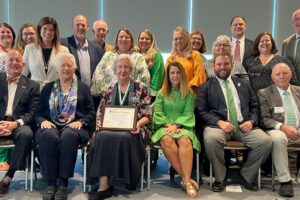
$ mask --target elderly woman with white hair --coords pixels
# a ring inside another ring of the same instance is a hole
[[[212,50],[213,56],[219,53],[227,53],[231,55],[232,57],[232,45],[231,40],[228,36],[224,35],[219,35],[213,43],[212,48]],[[249,80],[247,73],[244,67],[240,61],[234,61],[233,66],[231,73],[231,75],[235,75],[247,80]],[[210,59],[204,63],[204,67],[206,72],[206,75],[207,79],[213,78],[216,76],[214,71],[213,68],[213,59]]]
[[[96,116],[96,131],[91,144],[92,160],[90,166],[90,177],[99,178],[99,188],[89,194],[89,199],[104,199],[111,196],[113,191],[113,178],[123,178],[128,190],[135,190],[140,178],[140,173],[143,162],[145,158],[145,149],[143,140],[143,136],[150,134],[149,130],[146,126],[150,120],[151,111],[150,104],[151,99],[148,93],[146,86],[142,83],[136,82],[131,79],[130,76],[134,67],[133,62],[130,55],[126,54],[119,54],[115,60],[113,65],[113,69],[118,81],[107,89],[103,94]],[[130,131],[126,130],[121,130],[117,131],[106,128],[103,127],[103,115],[104,107],[109,105],[122,106],[134,106],[137,110],[137,122],[134,130]]]
[[[74,56],[69,53],[63,53],[57,56],[54,64],[57,68],[59,79],[45,85],[42,90],[38,108],[36,113],[35,120],[39,128],[36,133],[35,139],[38,146],[38,152],[40,160],[42,177],[44,181],[47,181],[48,186],[46,190],[43,194],[43,199],[67,199],[68,194],[67,190],[68,182],[68,178],[73,177],[78,145],[86,143],[89,140],[93,122],[95,118],[95,114],[93,100],[88,87],[84,84],[77,80],[75,75],[76,63]]]

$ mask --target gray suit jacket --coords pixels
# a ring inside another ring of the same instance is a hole
[[[296,73],[297,80],[300,80],[300,57],[295,58],[294,55],[296,38],[296,34],[294,34],[284,40],[282,46],[282,56],[287,58],[294,66]]]
[[[274,129],[277,123],[284,123],[284,113],[275,113],[275,107],[283,107],[283,103],[278,90],[275,85],[272,85],[272,86],[262,89],[258,91],[258,96],[260,105],[261,125],[264,129]],[[300,87],[292,85],[290,85],[291,92],[292,94],[299,111],[300,109]]]

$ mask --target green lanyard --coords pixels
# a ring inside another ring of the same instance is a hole
[[[121,91],[119,83],[118,84],[118,91],[119,101],[120,105],[123,105],[126,98],[128,94],[130,83],[128,85],[124,95],[122,99]]]

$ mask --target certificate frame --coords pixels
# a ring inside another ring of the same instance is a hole
[[[132,131],[136,129],[137,119],[137,107],[135,106],[124,106],[108,105],[103,108],[102,114],[102,118],[101,122],[102,126],[99,130],[106,130],[125,131]]]

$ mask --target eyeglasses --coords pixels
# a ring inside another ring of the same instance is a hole
[[[215,46],[219,48],[224,47],[222,48],[226,48],[230,46],[230,45],[225,43],[223,44],[217,43]]]
[[[22,33],[24,36],[32,36],[36,33],[30,32],[26,32]]]

